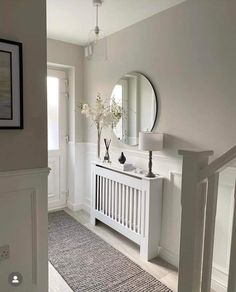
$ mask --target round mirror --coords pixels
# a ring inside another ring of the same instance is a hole
[[[119,140],[125,144],[133,146],[138,145],[138,139],[140,131],[152,131],[156,121],[158,110],[158,103],[156,94],[153,86],[149,80],[143,74],[136,72],[132,72],[123,76],[117,83],[114,87],[112,93],[111,97],[116,103],[122,107],[123,113],[121,118],[113,130],[116,136]]]

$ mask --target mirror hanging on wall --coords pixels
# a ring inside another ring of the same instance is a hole
[[[149,80],[143,74],[136,72],[130,72],[132,73],[125,74],[116,84],[113,89],[111,97],[115,102],[123,108],[123,113],[122,117],[116,126],[113,130],[118,140],[127,145],[134,146],[138,145],[138,139],[140,131],[152,131],[156,121],[158,110],[158,103],[156,94],[153,86]]]

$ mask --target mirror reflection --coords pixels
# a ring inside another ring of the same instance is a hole
[[[125,144],[130,145],[138,145],[138,137],[140,131],[151,131],[153,128],[156,120],[158,107],[157,104],[157,98],[155,92],[151,83],[145,76],[140,73],[135,72],[131,72],[123,76],[117,83],[114,87],[112,93],[111,98],[118,104],[123,108],[123,113],[122,117],[114,129],[113,129],[115,134],[118,139]]]

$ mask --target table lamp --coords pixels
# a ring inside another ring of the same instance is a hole
[[[139,148],[140,150],[149,151],[149,161],[148,168],[149,170],[147,175],[145,176],[151,178],[155,177],[155,175],[152,171],[152,151],[159,151],[163,149],[163,134],[159,134],[154,132],[140,132],[139,135]]]

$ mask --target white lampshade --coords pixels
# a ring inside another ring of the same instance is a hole
[[[155,151],[162,150],[163,148],[163,134],[161,134],[153,132],[139,132],[139,148],[140,150],[151,151]]]

